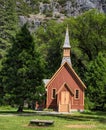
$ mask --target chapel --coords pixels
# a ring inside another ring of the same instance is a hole
[[[85,85],[78,75],[75,71],[73,67],[72,68],[71,55],[71,48],[70,44],[69,35],[68,27],[67,26],[66,33],[63,48],[63,56],[61,64],[59,68],[51,78],[52,79],[45,79],[44,81],[45,85],[46,95],[45,108],[50,109],[52,109],[59,112],[64,112],[79,111],[83,111],[84,109],[84,94],[86,87]]]

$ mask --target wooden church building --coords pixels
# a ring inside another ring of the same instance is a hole
[[[45,107],[49,109],[49,108],[55,110],[59,112],[63,112],[78,111],[83,111],[84,109],[84,92],[86,88],[86,87],[80,78],[76,73],[72,67],[71,59],[70,54],[71,48],[69,38],[69,34],[68,29],[67,27],[65,39],[63,47],[63,57],[62,62],[60,67],[52,77],[52,78],[48,80],[44,80],[45,84],[46,92],[46,102]]]

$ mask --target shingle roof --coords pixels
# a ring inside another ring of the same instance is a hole
[[[64,43],[63,48],[71,48],[69,38],[69,33],[68,28],[67,26],[66,32],[65,39]]]
[[[43,82],[45,85],[46,86],[50,80],[51,79],[43,79]]]
[[[69,57],[63,57],[62,60],[61,65],[65,63],[66,62],[71,65],[72,65],[71,60],[71,58]]]

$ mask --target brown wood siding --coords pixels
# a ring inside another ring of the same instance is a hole
[[[71,106],[72,109],[84,109],[83,106],[84,108],[83,103],[84,105],[83,100],[83,95],[84,91],[82,86],[80,82],[78,81],[76,77],[73,73],[69,68],[67,65],[64,65],[63,67],[59,72],[54,78],[47,88],[48,92],[47,93],[48,96],[46,97],[48,98],[47,101],[47,108],[53,108],[57,109],[58,108],[58,104],[57,99],[53,99],[51,98],[52,92],[51,90],[54,88],[56,88],[56,91],[60,90],[58,89],[64,84],[62,83],[67,83],[71,88],[71,89],[75,91],[77,88],[80,92],[80,97],[79,99],[75,99],[75,97],[70,94],[70,98]],[[59,101],[61,100],[61,96],[59,95],[58,99]],[[62,88],[64,89],[60,91],[66,90],[66,88]]]

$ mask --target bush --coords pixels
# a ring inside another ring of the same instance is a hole
[[[94,103],[90,101],[88,97],[86,97],[85,100],[85,109],[88,110],[92,110],[94,107]]]
[[[0,110],[12,110],[13,108],[9,105],[5,105],[7,106],[0,106]]]

